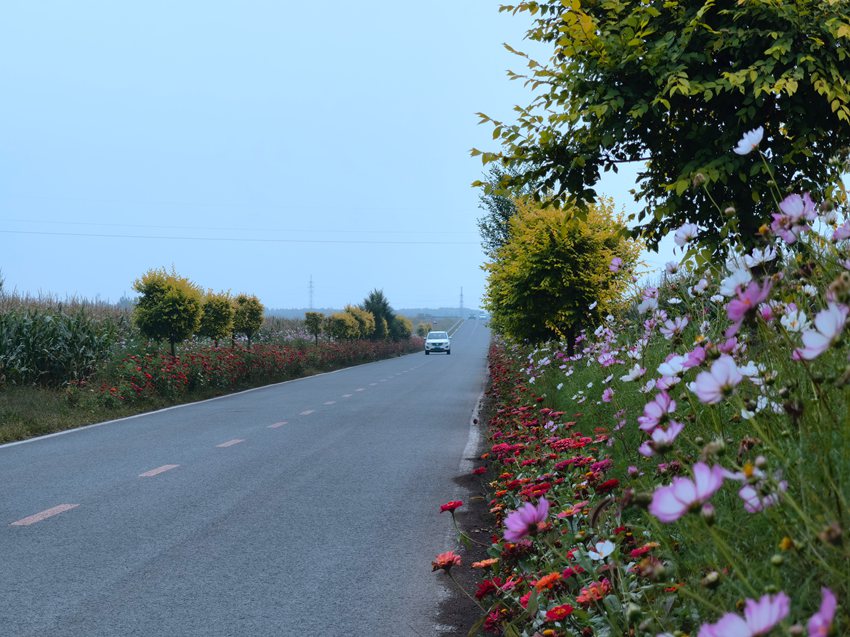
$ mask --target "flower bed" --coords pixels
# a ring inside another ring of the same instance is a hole
[[[698,260],[699,250],[686,250],[700,228],[687,223],[675,236],[686,257],[678,273],[672,265],[660,284],[636,291],[634,303],[619,316],[606,316],[592,333],[582,334],[574,344],[554,343],[536,349],[500,346],[491,351],[492,399],[497,410],[488,427],[490,450],[485,454],[495,524],[489,559],[471,566],[483,569],[483,580],[475,595],[485,612],[475,631],[509,635],[603,635],[727,637],[765,635],[850,635],[850,617],[845,606],[850,595],[850,344],[845,334],[850,305],[850,229],[845,197],[816,204],[808,194],[776,195],[777,211],[761,230],[757,246],[735,245],[734,227],[729,230],[731,249],[724,267]],[[435,570],[466,568],[444,555]]]
[[[131,403],[160,398],[174,400],[203,390],[217,390],[225,392],[287,380],[308,374],[382,359],[421,349],[420,339],[407,342],[376,342],[366,341],[326,342],[293,346],[256,345],[250,349],[239,347],[229,348],[196,347],[177,357],[158,351],[148,351],[123,356],[104,368],[95,384],[101,401],[106,404]]]

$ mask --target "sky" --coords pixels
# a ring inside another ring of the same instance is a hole
[[[112,301],[134,296],[133,282],[151,268],[173,269],[205,289],[257,295],[267,308],[300,308],[311,307],[336,307],[361,302],[371,289],[381,289],[394,308],[457,307],[478,308],[486,286],[477,224],[479,192],[469,185],[485,173],[479,158],[469,157],[471,147],[496,150],[490,127],[478,125],[477,111],[510,121],[513,106],[530,102],[530,90],[506,78],[506,69],[523,70],[519,59],[505,51],[502,42],[523,50],[528,15],[499,14],[497,2],[478,0],[295,2],[291,0],[74,0],[3,0],[0,13],[0,211],[0,267],[7,292]],[[623,172],[597,189],[631,212],[634,175]],[[670,259],[668,242],[660,254],[646,257],[655,267]]]

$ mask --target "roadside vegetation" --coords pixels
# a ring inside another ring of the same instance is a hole
[[[35,299],[0,293],[0,442],[7,442],[268,384],[420,350],[423,342],[411,334],[410,320],[394,314],[381,291],[373,291],[367,299],[383,300],[393,329],[376,336],[371,312],[354,305],[346,307],[346,316],[359,316],[358,329],[340,329],[338,322],[321,317],[317,331],[309,322],[266,317],[261,302],[253,295],[203,292],[200,287],[173,272],[152,269],[134,284],[140,296],[135,306],[120,307],[78,300]]]
[[[487,490],[494,528],[487,558],[467,565],[457,549],[437,555],[431,567],[453,579],[458,569],[474,568],[481,574],[476,589],[465,591],[482,612],[470,635],[682,637],[826,636],[850,634],[850,419],[850,340],[844,335],[850,308],[850,210],[841,177],[848,153],[833,135],[850,125],[849,66],[842,42],[850,33],[850,9],[845,2],[819,3],[649,3],[524,2],[501,9],[535,16],[528,38],[555,48],[548,65],[529,60],[529,83],[541,93],[529,108],[519,108],[517,124],[494,122],[502,151],[483,154],[485,162],[499,161],[481,195],[485,216],[480,225],[488,259],[488,307],[499,335],[490,353],[488,447],[477,470]],[[622,244],[605,253],[587,242],[578,256],[567,257],[551,225],[542,235],[549,247],[536,253],[529,241],[529,199],[562,224],[585,222],[601,202],[592,190],[600,171],[635,159],[645,162],[636,191],[645,207],[623,232],[653,245],[673,231],[679,259],[652,282],[638,278],[634,252]],[[598,298],[588,298],[581,272],[604,275]],[[465,504],[456,500],[441,507],[452,515]],[[501,271],[526,273],[507,279]]]

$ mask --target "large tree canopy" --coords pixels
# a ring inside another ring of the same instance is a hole
[[[544,65],[528,57],[528,81],[537,94],[528,107],[518,107],[517,122],[508,123],[491,120],[503,151],[481,153],[485,162],[500,160],[503,167],[520,169],[513,186],[533,187],[538,197],[561,204],[586,203],[596,198],[594,187],[601,174],[625,162],[639,162],[642,167],[634,195],[645,204],[637,215],[638,229],[653,247],[666,233],[687,221],[700,223],[718,246],[729,221],[722,211],[735,207],[738,228],[747,242],[772,212],[768,169],[756,154],[740,156],[730,152],[744,132],[763,125],[776,182],[780,188],[824,192],[838,175],[850,141],[850,0],[552,0],[501,6],[501,11],[528,12],[535,18],[527,37],[555,49]],[[692,186],[694,179],[705,184],[700,190]]]

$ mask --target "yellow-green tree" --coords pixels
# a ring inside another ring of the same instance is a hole
[[[264,307],[256,296],[239,294],[234,301],[234,309],[233,330],[235,334],[241,334],[245,335],[248,341],[248,348],[250,349],[253,336],[257,333],[262,325],[264,316]]]
[[[348,305],[344,308],[344,311],[352,316],[357,321],[359,329],[359,338],[364,339],[370,338],[375,330],[375,318],[372,313],[356,306]]]
[[[516,198],[517,214],[511,219],[510,240],[496,251],[495,260],[483,266],[488,273],[485,303],[492,316],[491,325],[498,331],[516,340],[539,342],[554,339],[565,339],[570,346],[581,329],[595,324],[621,301],[630,275],[640,251],[639,244],[625,237],[625,229],[610,200],[603,200],[591,206],[586,215],[571,214],[575,211],[542,207],[528,198]],[[616,256],[622,262],[615,273],[610,266]]]
[[[216,348],[220,340],[231,334],[233,329],[234,309],[229,293],[224,292],[218,293],[209,290],[204,298],[203,302],[198,335],[212,339]]]
[[[169,340],[171,356],[176,356],[176,344],[184,340],[194,334],[199,324],[203,294],[202,289],[188,279],[180,276],[173,270],[169,272],[162,268],[150,270],[134,282],[133,289],[141,295],[134,309],[134,321],[144,336],[158,341]]]
[[[331,315],[325,319],[325,329],[328,334],[336,340],[353,340],[358,338],[360,334],[360,328],[358,322],[353,315],[347,312],[338,312]]]
[[[394,315],[390,324],[390,333],[393,340],[397,341],[409,339],[413,330],[412,322],[406,317],[399,315]]]

